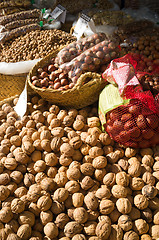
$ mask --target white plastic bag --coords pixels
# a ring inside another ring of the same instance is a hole
[[[28,73],[36,63],[40,60],[41,60],[40,58],[38,59],[26,61],[22,61],[14,63],[12,63],[0,62],[0,74],[9,75],[14,75],[19,74]]]

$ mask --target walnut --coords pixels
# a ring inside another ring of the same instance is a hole
[[[81,173],[79,169],[77,168],[69,168],[67,171],[67,178],[70,180],[79,180],[81,176]]]
[[[48,167],[50,168],[46,169],[47,176],[51,178],[54,178],[56,176],[57,172],[57,168],[55,167]]]
[[[114,203],[110,200],[106,199],[102,199],[100,203],[99,208],[101,214],[110,214],[114,209]]]
[[[104,198],[110,198],[111,194],[109,188],[106,188],[108,187],[104,185],[104,186],[98,189],[95,194],[97,198],[101,199]]]
[[[145,172],[142,177],[143,180],[145,184],[153,186],[155,183],[155,177],[151,174],[153,173],[147,172]]]
[[[35,221],[35,216],[32,212],[28,211],[25,211],[19,214],[18,221],[20,225],[27,224],[28,224],[32,227],[34,225]]]
[[[148,166],[152,167],[154,163],[154,160],[152,156],[150,155],[144,155],[142,158],[142,163]]]
[[[44,226],[48,223],[53,221],[53,213],[49,210],[47,211],[41,211],[40,214],[40,218],[41,222]]]
[[[83,163],[80,167],[80,169],[82,173],[83,174],[87,176],[92,176],[94,172],[94,168],[91,163]]]
[[[125,156],[129,158],[130,158],[135,156],[137,152],[136,149],[128,147],[127,147],[125,151]]]
[[[34,175],[30,173],[26,173],[24,176],[24,180],[22,181],[24,181],[24,185],[27,187],[29,187],[33,184],[35,183],[35,179]]]
[[[95,158],[99,156],[102,156],[103,154],[103,149],[99,147],[95,146],[91,148],[90,147],[89,153],[90,157]]]
[[[37,162],[35,161],[40,160],[42,159],[42,155],[41,151],[36,150],[31,154],[31,158],[33,162]]]
[[[58,188],[54,193],[53,197],[54,201],[63,202],[68,198],[68,191],[64,188]]]
[[[68,143],[64,143],[60,146],[60,150],[61,154],[62,154],[68,157],[72,157],[74,153],[74,150],[72,146]]]
[[[37,203],[37,207],[43,211],[45,211],[49,210],[52,204],[52,201],[50,197],[46,196],[42,196],[38,199]]]
[[[22,145],[22,149],[24,153],[25,152],[27,155],[30,155],[34,152],[35,148],[32,143],[33,142],[27,141],[23,141]]]
[[[69,166],[72,162],[73,161],[71,157],[66,157],[65,155],[61,155],[59,159],[59,161],[60,165],[67,166]]]
[[[114,173],[108,173],[104,176],[103,181],[103,182],[107,187],[111,187],[115,184],[115,180],[116,176]]]
[[[89,192],[84,198],[84,203],[85,203],[87,208],[91,210],[96,210],[97,209],[99,204],[98,201],[98,200],[93,192]]]
[[[100,221],[97,225],[96,230],[96,235],[99,237],[97,238],[105,239],[109,239],[109,238],[111,231],[111,225],[109,225],[106,221],[102,220],[104,221]]]
[[[41,188],[46,191],[48,192],[52,192],[54,189],[55,191],[56,185],[55,181],[51,178],[47,177],[46,177],[44,178],[43,178],[40,184]]]
[[[89,236],[95,235],[95,234],[97,223],[93,221],[87,221],[84,225],[84,233]]]
[[[73,124],[73,128],[77,131],[81,130],[84,126],[84,122],[82,120],[78,120],[78,119],[74,121]]]
[[[6,198],[7,200],[7,198],[10,194],[10,192],[8,188],[6,187],[8,186],[0,185],[0,201],[4,201]]]
[[[77,234],[73,236],[72,240],[86,240],[86,237],[82,234]]]
[[[159,210],[156,210],[154,213],[153,219],[153,223],[157,225],[159,224]]]
[[[83,144],[80,148],[81,153],[84,155],[88,155],[89,153],[89,151],[91,148],[92,147],[87,144]],[[90,157],[91,157],[91,156],[90,155]]]
[[[64,204],[57,201],[53,201],[52,203],[51,210],[53,213],[53,214],[57,215],[63,212],[65,208]]]
[[[88,127],[92,128],[95,127],[99,127],[100,126],[100,122],[98,117],[89,117],[91,118],[87,118],[87,121]]]
[[[143,195],[141,194],[139,194],[135,196],[134,199],[134,205],[141,210],[142,210],[148,207],[148,202],[147,198]]]
[[[133,226],[131,218],[127,215],[121,215],[118,220],[118,225],[125,231],[130,231],[128,230],[132,229],[132,224]]]
[[[96,180],[100,182],[103,182],[103,179],[106,174],[106,169],[104,168],[100,169],[95,169],[94,175]]]
[[[86,139],[85,140],[86,143],[93,147],[94,146],[96,146],[98,139],[96,135],[95,134],[93,135],[88,135]]]
[[[67,214],[63,213],[61,213],[56,217],[55,221],[55,225],[56,224],[58,228],[63,229],[64,229],[65,225],[69,222],[69,216],[68,218]]]
[[[130,184],[130,188],[133,190],[141,190],[144,186],[144,182],[141,178],[137,177],[132,177],[134,178],[131,178]]]
[[[94,183],[93,179],[89,176],[86,176],[82,179],[81,184],[81,188],[85,190],[87,190],[91,188],[94,184]]]
[[[7,240],[20,240],[20,239],[17,234],[13,233],[10,233],[7,238]]]
[[[34,168],[35,172],[42,172],[46,169],[46,165],[45,161],[41,160],[39,160],[34,163]]]
[[[95,157],[92,162],[93,167],[98,169],[105,168],[107,164],[107,160],[106,157],[102,156],[97,156],[99,157]]]
[[[29,224],[25,224],[21,225],[18,229],[17,234],[20,238],[21,239],[27,240],[28,239],[31,237],[31,228]]]
[[[82,144],[82,142],[80,138],[80,136],[76,136],[72,138],[71,138],[69,142],[70,145],[76,150],[80,148]]]
[[[111,190],[112,194],[115,198],[125,198],[127,195],[127,188],[121,185],[114,185]]]
[[[3,223],[7,223],[13,218],[13,214],[10,208],[11,207],[3,207],[2,209],[1,207],[0,214],[0,221]]]
[[[79,207],[83,206],[84,197],[85,196],[81,193],[76,192],[78,193],[73,193],[72,198],[72,200],[73,206],[78,208]]]
[[[152,225],[150,229],[150,234],[152,237],[152,239],[158,239],[159,237],[159,225]]]
[[[109,237],[110,240],[122,240],[123,238],[123,231],[121,227],[118,225],[115,224],[111,225],[111,233]]]
[[[14,213],[18,214],[24,211],[25,207],[25,203],[20,199],[18,198],[14,198],[12,202],[11,203],[11,211]]]
[[[77,209],[76,207],[73,213],[73,217],[76,222],[81,223],[85,223],[87,221],[88,217],[87,211],[86,211],[84,207],[78,207]]]
[[[130,202],[127,198],[119,198],[116,202],[116,206],[119,212],[123,213],[121,214],[126,214],[130,213],[132,206]]]
[[[111,164],[115,163],[119,160],[120,156],[120,152],[111,152],[106,155],[106,156],[109,163]]]
[[[74,221],[70,221],[72,222],[68,222],[65,226],[64,229],[64,233],[66,237],[70,237],[71,238],[75,235],[82,232],[83,226],[78,223]]]
[[[20,151],[22,152],[17,152],[15,155],[15,157],[16,161],[22,164],[27,164],[30,160],[29,156],[24,152]]]
[[[65,189],[69,191],[68,192],[73,194],[74,193],[78,192],[80,188],[80,186],[78,182],[74,180],[70,180],[72,181],[68,181],[65,185]]]
[[[135,232],[131,230],[127,232],[124,234],[124,236],[123,240],[132,240],[130,239],[135,240],[139,240],[139,235]]]
[[[117,185],[121,185],[125,187],[129,185],[129,176],[124,172],[120,172],[116,174],[116,181]]]
[[[141,166],[140,162],[135,159],[137,158],[130,158],[128,162],[130,163],[131,160],[132,162],[133,163],[129,165],[128,170],[128,174],[130,174],[130,176],[135,177],[136,177],[140,176],[141,172]]]
[[[146,221],[142,219],[139,219],[135,220],[133,229],[136,231],[134,232],[136,232],[140,235],[141,235],[148,232],[149,228],[149,226],[146,222]]]
[[[145,185],[142,189],[142,194],[148,198],[152,199],[153,198],[156,196],[158,191],[157,190],[154,186],[149,185]]]
[[[141,240],[152,240],[151,236],[147,234],[143,234],[142,236],[141,234]]]
[[[15,171],[17,170],[13,171],[12,171],[10,175],[12,181],[16,182],[18,184],[22,181],[23,177],[23,174],[19,171]]]
[[[26,188],[23,186],[18,188],[14,191],[14,196],[18,198],[22,197],[22,196],[27,194],[27,188]]]

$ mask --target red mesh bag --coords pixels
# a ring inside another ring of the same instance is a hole
[[[127,147],[140,148],[145,148],[159,144],[159,94],[154,98],[150,91],[143,91],[142,87],[139,82],[138,79],[139,76],[143,76],[146,72],[141,72],[136,60],[131,56],[133,55],[128,54],[122,58],[113,60],[107,70],[103,73],[103,77],[108,81],[116,83],[118,87],[120,95],[123,99],[129,99],[129,104],[121,105],[106,113],[106,123],[103,125],[105,129],[114,140]]]

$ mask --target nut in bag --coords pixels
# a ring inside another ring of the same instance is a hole
[[[74,58],[78,56],[83,52],[101,42],[106,39],[106,35],[103,33],[96,33],[90,36],[79,40],[69,44],[65,47],[58,53],[56,58],[55,59],[55,63],[59,65],[58,66],[63,64],[67,62],[69,62]]]
[[[72,60],[70,62],[62,64],[62,65],[58,67],[63,71],[64,74],[68,74],[69,80],[70,78],[73,83],[76,83],[80,75],[86,72],[97,72],[99,71],[101,66],[104,65],[108,64],[111,60],[117,57],[119,52],[118,43],[114,41],[109,40],[105,40],[88,49]]]
[[[135,72],[135,67],[134,70],[134,74],[132,74],[132,69],[133,65],[131,65],[129,70],[123,74],[123,70],[127,63],[123,64],[121,59],[122,66],[111,71],[111,68],[111,64],[104,74],[105,78],[109,72],[109,79],[111,76],[112,83],[114,78],[114,84],[108,84],[105,88],[101,93],[99,99],[99,115],[105,131],[117,142],[127,147],[140,148],[145,148],[159,144],[159,94],[154,98],[150,91],[143,91],[142,87],[138,81]],[[120,62],[120,59],[117,60]],[[110,75],[112,71],[112,75]]]

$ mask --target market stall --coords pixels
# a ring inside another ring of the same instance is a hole
[[[0,1],[0,120],[0,240],[104,240],[159,240],[159,234],[159,58],[159,15],[154,10],[155,3],[146,3],[147,7],[143,9],[142,1],[125,1],[125,7],[122,1],[88,1],[87,3],[71,1]]]

